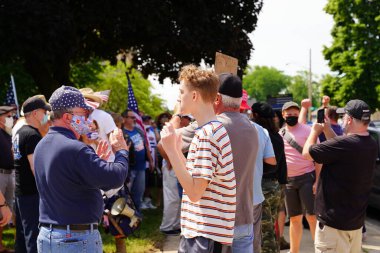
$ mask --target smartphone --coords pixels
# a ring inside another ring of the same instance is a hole
[[[321,110],[320,108],[317,112],[317,123],[324,123],[325,114],[325,110],[323,107]]]

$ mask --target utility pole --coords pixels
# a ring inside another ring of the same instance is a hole
[[[312,69],[311,65],[312,67],[312,61],[311,56],[312,52],[310,47],[309,52],[309,69],[308,92],[308,97],[312,103]],[[311,108],[309,108],[308,113],[308,120],[311,121]]]

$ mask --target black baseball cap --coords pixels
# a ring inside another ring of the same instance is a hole
[[[51,111],[51,106],[40,96],[42,95],[35,95],[37,96],[30,97],[23,103],[22,108],[23,114],[28,113],[38,109],[43,109],[49,111]]]
[[[371,112],[369,107],[364,101],[357,99],[353,100],[350,100],[346,105],[344,108],[339,108],[335,111],[339,114],[343,114],[345,113],[354,118],[363,121],[370,121]]]
[[[298,109],[299,111],[300,109],[300,108],[298,104],[292,101],[288,101],[290,102],[287,102],[283,105],[282,110],[283,111],[288,109],[292,107],[294,107]]]
[[[243,94],[243,90],[242,83],[241,79],[237,76],[230,73],[223,73],[219,75],[219,80],[220,84],[218,92],[221,94],[226,95],[230,97],[237,98],[241,98]]]
[[[252,105],[252,111],[253,113],[257,113],[261,118],[273,118],[275,114],[272,108],[268,103],[262,102],[257,102]]]

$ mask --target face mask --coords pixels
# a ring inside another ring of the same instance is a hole
[[[7,117],[5,119],[5,124],[4,122],[5,129],[4,129],[10,136],[12,133],[13,122],[14,123],[13,117]]]
[[[95,131],[94,132],[90,132],[86,134],[87,138],[88,138],[92,140],[94,140],[98,139],[99,135],[99,133]]]
[[[90,120],[86,120],[85,116],[83,116],[73,115],[71,122],[71,126],[77,134],[81,135],[85,135],[91,131],[90,128],[91,121]]]
[[[40,121],[41,125],[45,125],[47,123],[48,119],[48,115],[46,114],[44,114],[44,116],[42,120]]]
[[[290,126],[295,126],[298,122],[298,117],[296,116],[287,116],[285,119],[286,124]]]

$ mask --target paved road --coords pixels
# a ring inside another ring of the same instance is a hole
[[[367,238],[363,244],[363,253],[380,253],[380,215],[377,219],[371,218],[367,218],[366,220],[367,234]],[[301,249],[300,253],[313,253],[314,251],[313,243],[309,229],[304,231],[301,244]],[[168,253],[173,253],[177,252],[179,240],[179,236],[167,236],[166,239],[163,252]],[[289,242],[289,237],[288,233],[289,227],[285,227],[285,237]],[[287,249],[280,252],[283,253],[287,253]]]

